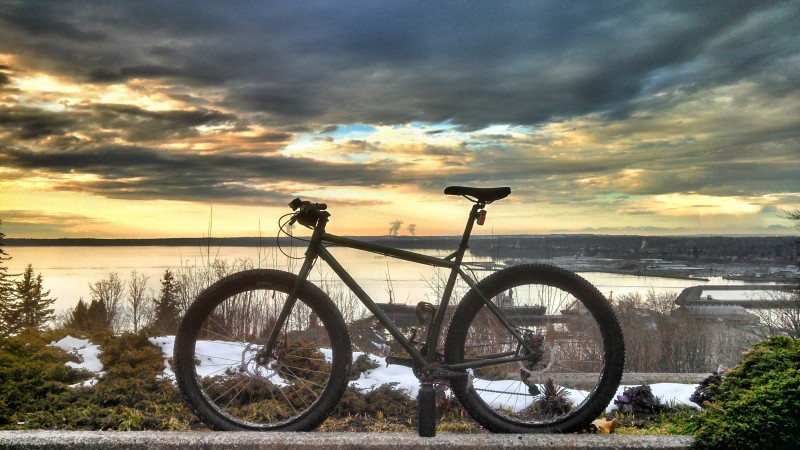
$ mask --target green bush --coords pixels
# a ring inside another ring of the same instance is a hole
[[[28,415],[49,407],[52,398],[67,393],[72,390],[69,385],[78,383],[91,377],[90,373],[67,367],[65,363],[74,359],[65,352],[49,345],[41,333],[34,329],[28,329],[13,337],[0,338],[0,427],[14,427],[27,421]]]
[[[406,418],[411,417],[415,417],[417,412],[417,404],[416,400],[412,399],[405,390],[396,387],[397,383],[388,383],[380,386],[365,394],[364,399],[366,403],[366,408],[363,412],[370,415],[377,415],[379,412],[385,416],[401,417]]]
[[[119,336],[95,335],[102,340],[100,357],[105,373],[92,387],[69,387],[95,376],[85,371],[72,369],[64,364],[75,357],[47,344],[61,337],[63,333],[27,331],[17,336],[0,339],[0,428],[11,429],[133,430],[183,430],[202,426],[185,405],[181,396],[170,380],[163,377],[164,364],[163,351],[149,342],[147,331],[136,334],[128,333]]]
[[[739,366],[726,373],[713,403],[708,403],[705,411],[697,416],[696,447],[702,449],[800,449],[800,341],[785,337],[774,337],[756,345],[742,356]]]
[[[354,362],[352,367],[352,371],[350,375],[350,380],[358,380],[362,373],[370,371],[380,367],[380,363],[376,362],[371,359],[370,355],[366,353],[361,353]]]
[[[708,403],[712,403],[716,400],[720,390],[720,385],[723,379],[724,379],[723,372],[719,371],[720,372],[715,371],[700,383],[690,398],[691,401],[703,407]]]

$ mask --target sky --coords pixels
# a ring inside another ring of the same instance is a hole
[[[136,238],[275,235],[278,219],[295,196],[328,204],[332,215],[329,232],[345,235],[384,235],[400,220],[399,235],[451,235],[462,231],[468,202],[441,194],[447,185],[511,186],[511,196],[490,206],[482,234],[600,233],[605,234],[792,234],[797,231],[783,213],[800,207],[800,2],[759,1],[724,2],[518,1],[500,2],[358,1],[25,2],[0,0],[0,230],[9,238],[75,237]]]

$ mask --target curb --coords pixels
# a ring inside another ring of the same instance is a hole
[[[691,436],[574,435],[460,434],[443,434],[430,438],[423,438],[413,434],[393,433],[389,434],[324,432],[278,432],[270,433],[248,432],[107,432],[85,431],[0,431],[0,448],[15,449],[48,449],[63,448],[86,449],[139,449],[166,450],[190,448],[194,450],[209,449],[383,449],[388,450],[411,449],[536,449],[579,450],[642,449],[688,449],[694,441]]]

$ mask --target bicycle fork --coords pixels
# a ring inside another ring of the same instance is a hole
[[[279,340],[280,333],[284,326],[296,303],[301,287],[308,277],[318,256],[315,250],[320,244],[328,219],[324,217],[319,219],[318,226],[315,227],[311,238],[311,242],[306,250],[304,262],[299,271],[294,285],[289,293],[265,345],[258,351],[257,356],[259,363],[266,365],[269,361],[273,359],[274,349]]]

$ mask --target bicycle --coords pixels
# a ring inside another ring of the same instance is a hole
[[[325,420],[342,397],[347,386],[353,361],[348,328],[332,299],[307,279],[316,261],[322,259],[411,357],[389,356],[386,362],[409,366],[420,381],[418,427],[420,436],[435,436],[435,384],[447,384],[469,414],[484,427],[498,433],[564,432],[584,428],[607,407],[620,383],[624,361],[624,345],[620,325],[607,299],[586,280],[567,270],[544,264],[524,264],[504,268],[476,282],[463,260],[473,227],[485,222],[487,205],[510,195],[512,189],[450,186],[443,193],[465,197],[473,203],[458,250],[442,258],[330,234],[325,230],[331,216],[326,205],[293,199],[288,224],[298,223],[313,230],[298,274],[268,269],[253,269],[229,275],[204,290],[187,310],[176,337],[174,359],[177,383],[190,406],[203,421],[217,430],[312,431]],[[422,301],[416,309],[428,323],[424,342],[406,336],[326,249],[330,244],[451,270],[438,307]],[[231,346],[230,358],[212,360],[203,349],[211,343]],[[453,311],[448,306],[456,281],[460,278],[470,289]],[[448,308],[453,313],[442,346],[440,340]]]

